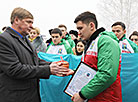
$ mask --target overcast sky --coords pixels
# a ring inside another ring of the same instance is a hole
[[[90,11],[96,14],[97,16],[97,6],[98,0],[1,0],[0,11],[0,30],[1,32],[1,28],[5,26],[11,26],[10,21],[10,16],[13,9],[17,7],[21,7],[26,9],[30,11],[33,14],[34,18],[34,27],[39,27],[42,35],[46,34],[45,35],[49,38],[50,36],[48,31],[49,29],[57,27],[60,24],[64,24],[67,26],[68,30],[68,31],[72,29],[76,29],[76,25],[73,23],[76,16],[81,13],[85,11]],[[97,17],[98,19],[98,16]]]

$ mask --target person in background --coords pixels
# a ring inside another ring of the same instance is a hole
[[[61,24],[57,27],[62,31],[62,37],[66,42],[68,45],[68,46],[72,48],[74,55],[75,53],[75,43],[71,38],[71,37],[67,32],[67,27],[65,25]]]
[[[119,40],[119,42],[120,48],[122,53],[138,53],[138,48],[136,44],[130,40],[126,38],[126,33],[125,35],[126,31],[126,27],[124,23],[122,22],[116,22],[111,26],[112,28],[112,33],[113,31]]]
[[[56,62],[49,63],[43,60],[39,59],[36,52],[34,51],[32,46],[30,42],[26,37],[29,33],[33,27],[34,18],[32,14],[27,10],[23,8],[19,7],[17,7],[12,11],[10,20],[11,24],[11,27],[9,27],[1,34],[0,35],[0,102],[41,102],[39,91],[39,80],[40,78],[44,79],[48,79],[51,75],[59,75],[57,76],[69,75],[71,69],[68,69],[59,64],[55,63]]]
[[[86,41],[85,41],[81,39],[80,38],[77,42],[75,47],[76,55],[82,55],[83,52],[86,44]]]
[[[6,26],[5,26],[2,28],[3,33],[8,27]]]
[[[75,43],[76,44],[77,43],[78,33],[76,30],[70,30],[69,33],[71,37],[71,38]]]
[[[71,100],[72,99],[68,98],[67,94],[66,96],[64,92],[63,93],[63,88],[65,88],[60,86],[65,86],[67,83],[67,81],[69,77],[62,77],[64,78],[54,76],[55,79],[53,79],[52,75],[50,81],[48,80],[46,80],[46,84],[50,85],[46,87],[48,88],[46,89],[50,90],[49,95],[45,97],[46,99],[46,101],[53,102],[71,102]],[[51,36],[52,40],[47,49],[47,52],[45,53],[52,54],[57,54],[53,56],[60,55],[73,54],[72,48],[68,46],[64,39],[62,39],[62,33],[60,29],[56,28],[54,28],[51,32]],[[51,96],[56,96],[58,97],[57,100]],[[56,80],[59,82],[53,82],[53,84],[51,80],[52,80]],[[70,100],[66,100],[69,99],[70,99]]]
[[[2,28],[2,32],[0,30],[0,34],[6,30],[6,29],[9,27],[5,26]]]
[[[52,41],[48,47],[46,53],[55,54],[73,54],[72,48],[68,46],[66,42],[64,42],[66,41],[62,39],[62,33],[60,29],[56,28],[55,28],[51,31],[51,35]]]
[[[78,34],[77,40],[81,39],[80,36],[79,31]]]
[[[137,44],[138,47],[138,32],[136,31],[134,31],[129,37],[130,40]]]
[[[57,27],[61,30],[62,34],[62,38],[67,39],[67,37],[70,37],[66,35],[68,35],[67,31],[67,27],[65,25],[61,24]]]
[[[78,93],[75,93],[71,98],[73,102],[85,102],[83,101],[87,100],[87,102],[121,102],[122,98],[121,93],[120,71],[119,64],[119,60],[121,52],[118,44],[119,40],[117,38],[114,33],[105,31],[105,30],[106,29],[102,28],[97,29],[98,23],[97,19],[95,14],[88,11],[82,13],[76,17],[74,23],[76,23],[76,26],[79,31],[81,39],[87,41],[88,41],[85,48],[84,53],[82,56],[82,61],[92,67],[98,70],[96,73],[96,74],[92,80],[90,80],[88,84],[87,84],[83,87],[81,89]]]
[[[52,38],[49,38],[46,42],[47,46],[47,48],[50,44],[52,40]],[[49,33],[51,36],[51,31],[54,29],[49,29]]]
[[[28,38],[31,42],[31,43],[34,48],[34,51],[35,49],[38,53],[39,51],[42,52],[46,52],[47,46],[45,42],[43,42],[43,39],[41,35],[40,37],[40,29],[37,27],[33,28],[32,28],[29,34]]]

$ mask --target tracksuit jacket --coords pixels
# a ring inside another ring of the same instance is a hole
[[[111,32],[106,32],[104,28],[100,28],[93,33],[88,42],[86,45],[85,50],[83,54],[82,61],[83,61],[92,67],[98,70],[96,74],[92,80],[86,85],[83,87],[79,93],[82,99],[88,99],[88,102],[122,102],[121,90],[120,73],[120,66],[119,68],[120,60],[120,55],[121,53],[120,48],[118,43],[119,41],[115,34]]]

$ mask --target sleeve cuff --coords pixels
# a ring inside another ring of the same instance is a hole
[[[85,98],[82,94],[80,90],[79,94],[82,99],[86,100],[88,98]]]

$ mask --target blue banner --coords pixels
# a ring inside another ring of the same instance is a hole
[[[121,70],[121,76],[122,94],[122,101],[125,102],[138,102],[138,82],[138,54],[134,53],[132,54],[122,54]],[[61,77],[56,76],[52,75],[51,74],[50,79],[41,79],[40,82],[40,93],[42,101],[43,102],[71,102],[71,100],[70,96],[66,95],[63,91],[69,80],[70,80],[71,76]],[[58,55],[48,54],[40,52],[39,51],[38,56],[42,59],[48,61],[48,62],[59,61],[61,60],[60,57],[61,56],[63,57],[63,60],[68,61],[70,65],[69,65],[71,69],[76,69],[81,59],[81,56],[70,55]]]
[[[138,102],[138,53],[129,54],[123,53],[125,54],[122,54],[121,70],[121,78],[122,94],[122,101],[125,102]]]
[[[70,76],[60,77],[53,75],[51,75],[49,79],[40,79],[40,90],[41,102],[71,102],[71,97],[66,94],[63,92],[65,88],[65,87],[69,81],[71,77],[71,74]],[[51,62],[59,61],[61,60],[60,57],[61,56],[64,58],[62,59],[69,62],[69,68],[74,70],[75,69],[76,69],[81,60],[81,56],[77,56],[69,54],[67,55],[60,55],[48,54],[40,52],[39,51],[38,55],[40,58],[46,61]]]

